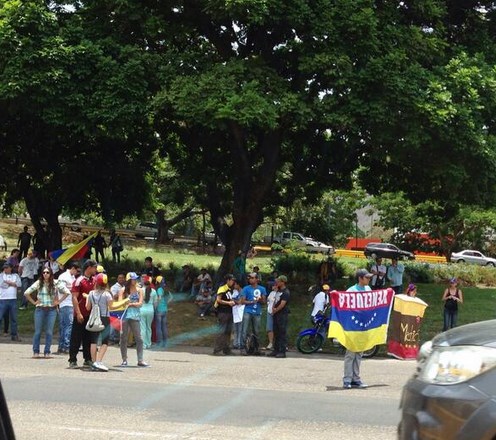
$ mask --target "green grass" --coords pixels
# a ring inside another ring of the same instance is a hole
[[[216,322],[214,317],[210,317],[205,321],[198,320],[196,307],[192,302],[180,301],[175,301],[170,304],[169,319],[169,328],[170,336],[175,343],[202,346],[213,346],[214,335]],[[484,289],[469,287],[463,289],[465,303],[459,307],[458,325],[495,318],[494,305],[496,301],[496,289]],[[443,307],[441,298],[445,285],[421,284],[418,287],[419,297],[429,304],[421,328],[421,342],[425,341],[430,339],[442,330],[443,322]],[[309,317],[312,306],[312,298],[304,285],[290,285],[291,293],[291,311],[289,323],[289,345],[293,348],[299,331],[310,326]],[[26,311],[18,311],[20,333],[26,341],[32,336],[34,328],[33,321],[33,307]],[[265,320],[263,315],[261,330],[263,336],[262,343],[266,345]],[[324,347],[324,351],[334,351],[327,341]],[[385,346],[381,349],[381,353],[385,353]]]

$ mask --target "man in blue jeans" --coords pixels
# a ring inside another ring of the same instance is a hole
[[[255,338],[259,341],[259,333],[262,310],[262,304],[266,303],[267,294],[266,289],[258,284],[258,276],[256,272],[253,272],[248,275],[248,285],[243,288],[240,297],[240,304],[245,305],[242,326],[242,344],[246,344],[246,342],[250,329]],[[241,355],[248,355],[245,345],[241,349]],[[261,355],[260,351],[258,349],[252,354],[257,355]]]
[[[11,339],[14,341],[20,341],[17,331],[17,289],[21,287],[21,279],[17,273],[12,273],[12,265],[6,262],[3,266],[3,271],[0,275],[0,323],[4,318],[5,316],[9,316],[11,325]]]

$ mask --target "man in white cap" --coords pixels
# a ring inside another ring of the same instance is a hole
[[[367,388],[367,385],[361,381],[360,374],[360,367],[362,355],[362,352],[354,352],[347,349],[345,354],[344,363],[343,389],[360,388]],[[366,269],[359,269],[356,273],[357,283],[347,289],[347,292],[371,291],[372,290],[369,284],[373,274],[368,272]]]

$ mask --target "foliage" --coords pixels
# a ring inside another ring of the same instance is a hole
[[[496,211],[492,209],[483,209],[477,206],[460,204],[447,215],[443,204],[430,199],[416,205],[408,199],[403,192],[386,193],[374,198],[372,203],[379,213],[379,225],[385,228],[395,230],[392,240],[400,246],[410,250],[418,250],[443,254],[449,259],[452,252],[466,248],[475,248],[483,251],[490,243],[492,237],[487,234],[496,228]],[[424,232],[428,234],[430,240],[424,240],[415,233]]]
[[[368,202],[368,197],[363,189],[361,189],[356,183],[351,190],[339,190],[327,191],[314,203],[305,203],[302,199],[296,200],[291,207],[280,208],[278,216],[286,222],[285,227],[290,230],[303,232],[304,234],[324,243],[331,243],[335,246],[340,246],[344,245],[349,237],[355,235],[356,231],[355,219],[353,215],[357,210],[365,207]],[[360,230],[360,237],[363,233]]]

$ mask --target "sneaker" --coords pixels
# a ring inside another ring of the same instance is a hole
[[[352,388],[351,383],[346,382],[344,383],[343,384],[343,389],[350,389]]]
[[[107,372],[109,371],[109,368],[102,363],[100,361],[98,364],[98,368],[100,371]]]
[[[83,364],[83,367],[91,367],[93,366],[93,362],[90,360],[85,360]]]
[[[284,353],[277,353],[275,356],[275,358],[286,358],[286,354]]]
[[[274,351],[273,351],[269,353],[268,352],[267,357],[276,357],[278,353]]]
[[[137,364],[138,367],[147,367],[150,365],[144,361],[139,361]]]
[[[77,369],[78,367],[77,362],[69,362],[69,368],[72,369]]]
[[[98,367],[98,363],[96,362],[94,362],[91,367],[92,372],[93,371],[97,371],[99,370]]]
[[[127,367],[128,365],[128,364],[127,360],[125,360],[119,365],[122,367]]]
[[[350,385],[350,386],[355,388],[364,389],[368,387],[369,386],[361,381],[352,381]]]
[[[11,340],[17,342],[21,342],[21,338],[17,335],[13,336],[12,335]]]
[[[270,343],[263,349],[268,350],[273,350],[273,344],[270,344]]]
[[[99,362],[94,362],[92,366],[92,369],[96,369],[95,370],[107,372],[109,369],[103,363]]]

